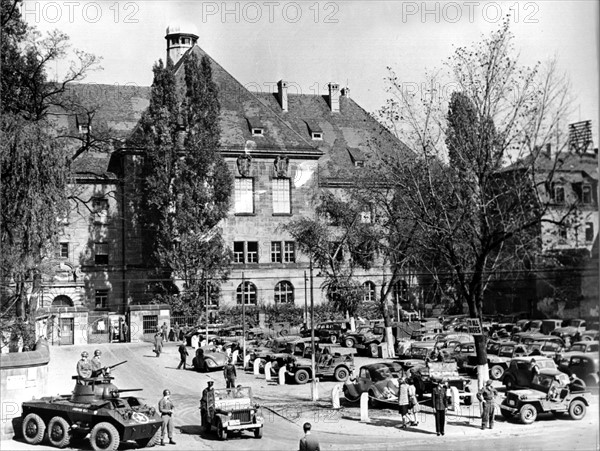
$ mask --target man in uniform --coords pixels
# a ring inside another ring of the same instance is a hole
[[[237,375],[235,366],[232,362],[232,358],[230,356],[227,363],[224,367],[223,371],[226,384],[226,388],[235,388],[235,383],[236,377]]]
[[[102,355],[101,351],[97,349],[97,350],[94,351],[94,357],[93,357],[91,362],[92,370],[92,377],[96,377],[100,375],[102,372],[102,365],[100,359],[101,355]]]
[[[303,428],[305,435],[300,439],[299,446],[299,451],[320,451],[319,441],[311,434],[311,423],[307,422],[303,424]]]
[[[448,406],[447,391],[448,378],[443,378],[441,383],[435,384],[432,393],[432,401],[434,410],[436,431],[437,436],[445,435],[445,414]]]
[[[481,404],[481,412],[482,422],[481,429],[484,430],[489,424],[489,429],[493,429],[494,421],[494,413],[495,407],[494,402],[495,398],[498,394],[497,390],[492,386],[492,380],[487,380],[483,388],[478,392],[477,397]]]
[[[177,443],[173,441],[173,420],[172,418],[174,406],[170,398],[171,393],[167,388],[163,392],[163,398],[159,401],[158,406],[162,418],[161,437],[161,445],[164,446],[165,430],[167,431],[169,440],[169,444],[175,445]]]
[[[187,350],[185,341],[182,341],[178,349],[180,356],[180,362],[177,368],[177,369],[181,369],[182,366],[185,371],[186,367],[186,360],[188,355],[189,355]]]
[[[208,413],[209,407],[214,408],[214,388],[213,390],[214,381],[210,380],[207,383],[207,387],[203,390],[200,405],[201,403],[201,422],[202,426],[206,429],[209,422],[209,417]],[[212,397],[212,400],[208,399]]]
[[[81,379],[86,379],[92,377],[92,365],[88,358],[90,356],[86,350],[81,353],[81,358],[78,362],[76,367],[78,376]]]

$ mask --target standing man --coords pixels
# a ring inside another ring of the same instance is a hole
[[[161,330],[162,336],[164,341],[168,341],[168,328],[165,321],[164,323],[163,321],[163,325],[161,326]]]
[[[163,392],[163,398],[159,401],[158,406],[160,412],[162,417],[161,438],[161,445],[164,446],[165,430],[167,430],[169,440],[169,444],[175,445],[177,443],[173,441],[173,422],[172,418],[174,406],[170,398],[171,393],[167,388]]]
[[[408,386],[404,377],[399,378],[398,402],[399,406],[399,412],[401,416],[402,420],[402,428],[406,429],[407,425],[407,421],[409,410],[409,393]]]
[[[235,382],[237,375],[235,366],[232,362],[232,358],[230,356],[227,363],[224,367],[223,371],[226,384],[226,388],[235,388]]]
[[[320,451],[319,441],[311,434],[311,423],[307,422],[303,424],[303,428],[305,435],[300,439],[299,446],[299,451]]]
[[[96,377],[100,375],[102,372],[102,365],[100,359],[100,358],[102,354],[100,350],[96,349],[94,352],[94,357],[93,357],[91,362],[92,368],[92,377]]]
[[[186,360],[188,355],[189,355],[187,350],[185,341],[182,341],[178,349],[178,350],[180,354],[180,362],[177,368],[177,369],[181,369],[182,365],[184,370],[186,369]]]
[[[122,329],[123,333],[123,340],[124,342],[128,342],[129,341],[128,337],[129,329],[129,325],[128,327],[126,320],[125,322],[124,320]]]
[[[156,353],[157,357],[159,357],[161,352],[162,352],[163,342],[163,338],[162,334],[159,330],[155,335],[154,339],[154,343],[155,347],[154,348],[154,352]]]
[[[492,380],[487,380],[483,388],[478,392],[477,397],[481,404],[481,412],[482,422],[481,429],[484,430],[489,423],[489,429],[493,429],[494,421],[494,409],[495,411],[494,400],[498,394],[497,390],[492,386]]]
[[[79,379],[83,379],[90,378],[92,375],[92,367],[91,363],[88,359],[89,355],[87,351],[83,351],[81,354],[81,358],[78,362],[76,368]],[[82,382],[78,380],[79,383],[84,383]]]
[[[201,418],[201,424],[205,431],[210,431],[210,417],[213,415],[209,415],[209,409],[214,409],[214,388],[213,390],[214,381],[210,380],[207,382],[207,386],[202,393],[202,397],[200,402]]]
[[[435,385],[432,392],[432,399],[434,411],[437,437],[445,434],[445,413],[448,405],[447,394],[447,383],[448,381],[445,377],[440,383]]]

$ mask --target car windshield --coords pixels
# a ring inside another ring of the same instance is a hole
[[[574,344],[570,349],[570,351],[577,352],[585,352],[586,350],[586,345],[584,344]]]
[[[414,356],[419,357],[423,357],[423,358],[427,356],[429,351],[429,348],[417,347],[413,347],[411,350],[411,354]]]
[[[215,396],[215,400],[235,399],[244,398],[251,398],[251,387],[239,387],[238,388],[226,389],[214,389]]]
[[[512,356],[513,353],[515,348],[514,346],[504,346],[500,347],[498,355],[501,356]]]
[[[554,342],[547,342],[542,345],[541,348],[542,351],[550,352],[554,352],[560,350],[561,346],[558,344]]]
[[[383,381],[389,379],[393,377],[398,377],[402,372],[402,367],[398,364],[394,362],[390,364],[382,364],[371,367],[370,371],[372,382],[378,382]]]
[[[555,363],[552,359],[546,358],[548,359],[539,360],[536,362],[538,367],[541,369],[555,369],[557,368]]]

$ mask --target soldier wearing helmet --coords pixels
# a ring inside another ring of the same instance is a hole
[[[102,352],[100,350],[96,349],[94,352],[94,357],[93,357],[91,362],[92,372],[92,376],[95,377],[101,374],[102,372],[102,365],[100,359],[101,354],[102,356]]]
[[[86,379],[92,376],[92,365],[88,358],[90,356],[86,350],[81,353],[81,358],[78,362],[76,367],[78,376],[81,379]]]

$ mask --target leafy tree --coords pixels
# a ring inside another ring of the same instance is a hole
[[[458,48],[446,64],[446,79],[438,73],[428,76],[427,90],[419,96],[407,91],[391,72],[389,81],[391,98],[382,110],[382,118],[418,151],[418,158],[408,164],[399,164],[388,157],[378,170],[394,181],[400,207],[417,227],[421,239],[417,241],[423,261],[421,265],[425,270],[430,262],[437,262],[438,270],[452,274],[460,299],[467,303],[471,318],[482,318],[485,289],[496,271],[520,253],[525,254],[534,249],[536,233],[543,221],[562,222],[569,212],[560,218],[549,218],[549,201],[544,190],[554,173],[541,173],[536,169],[539,159],[545,157],[540,150],[548,143],[556,141],[560,147],[566,144],[558,124],[565,121],[570,109],[568,81],[556,71],[556,62],[529,68],[520,66],[515,56],[507,20],[500,29],[468,48]],[[476,335],[476,343],[480,378],[488,378],[484,335]],[[451,82],[457,87],[449,102],[439,95],[439,88]]]
[[[212,298],[218,298],[220,281],[226,280],[229,268],[230,252],[221,238],[218,223],[227,216],[232,190],[232,178],[223,159],[218,152],[220,135],[218,94],[216,85],[213,81],[209,59],[205,57],[200,61],[193,53],[186,57],[184,64],[185,74],[183,82],[185,88],[182,93],[178,92],[178,79],[170,59],[165,67],[161,61],[155,66],[150,104],[141,121],[141,139],[146,150],[142,173],[142,208],[148,258],[158,280],[182,279],[185,293],[179,296],[188,307],[175,303],[182,312],[195,313],[202,307],[207,287]],[[177,291],[172,282],[156,284],[161,291],[173,294]]]

